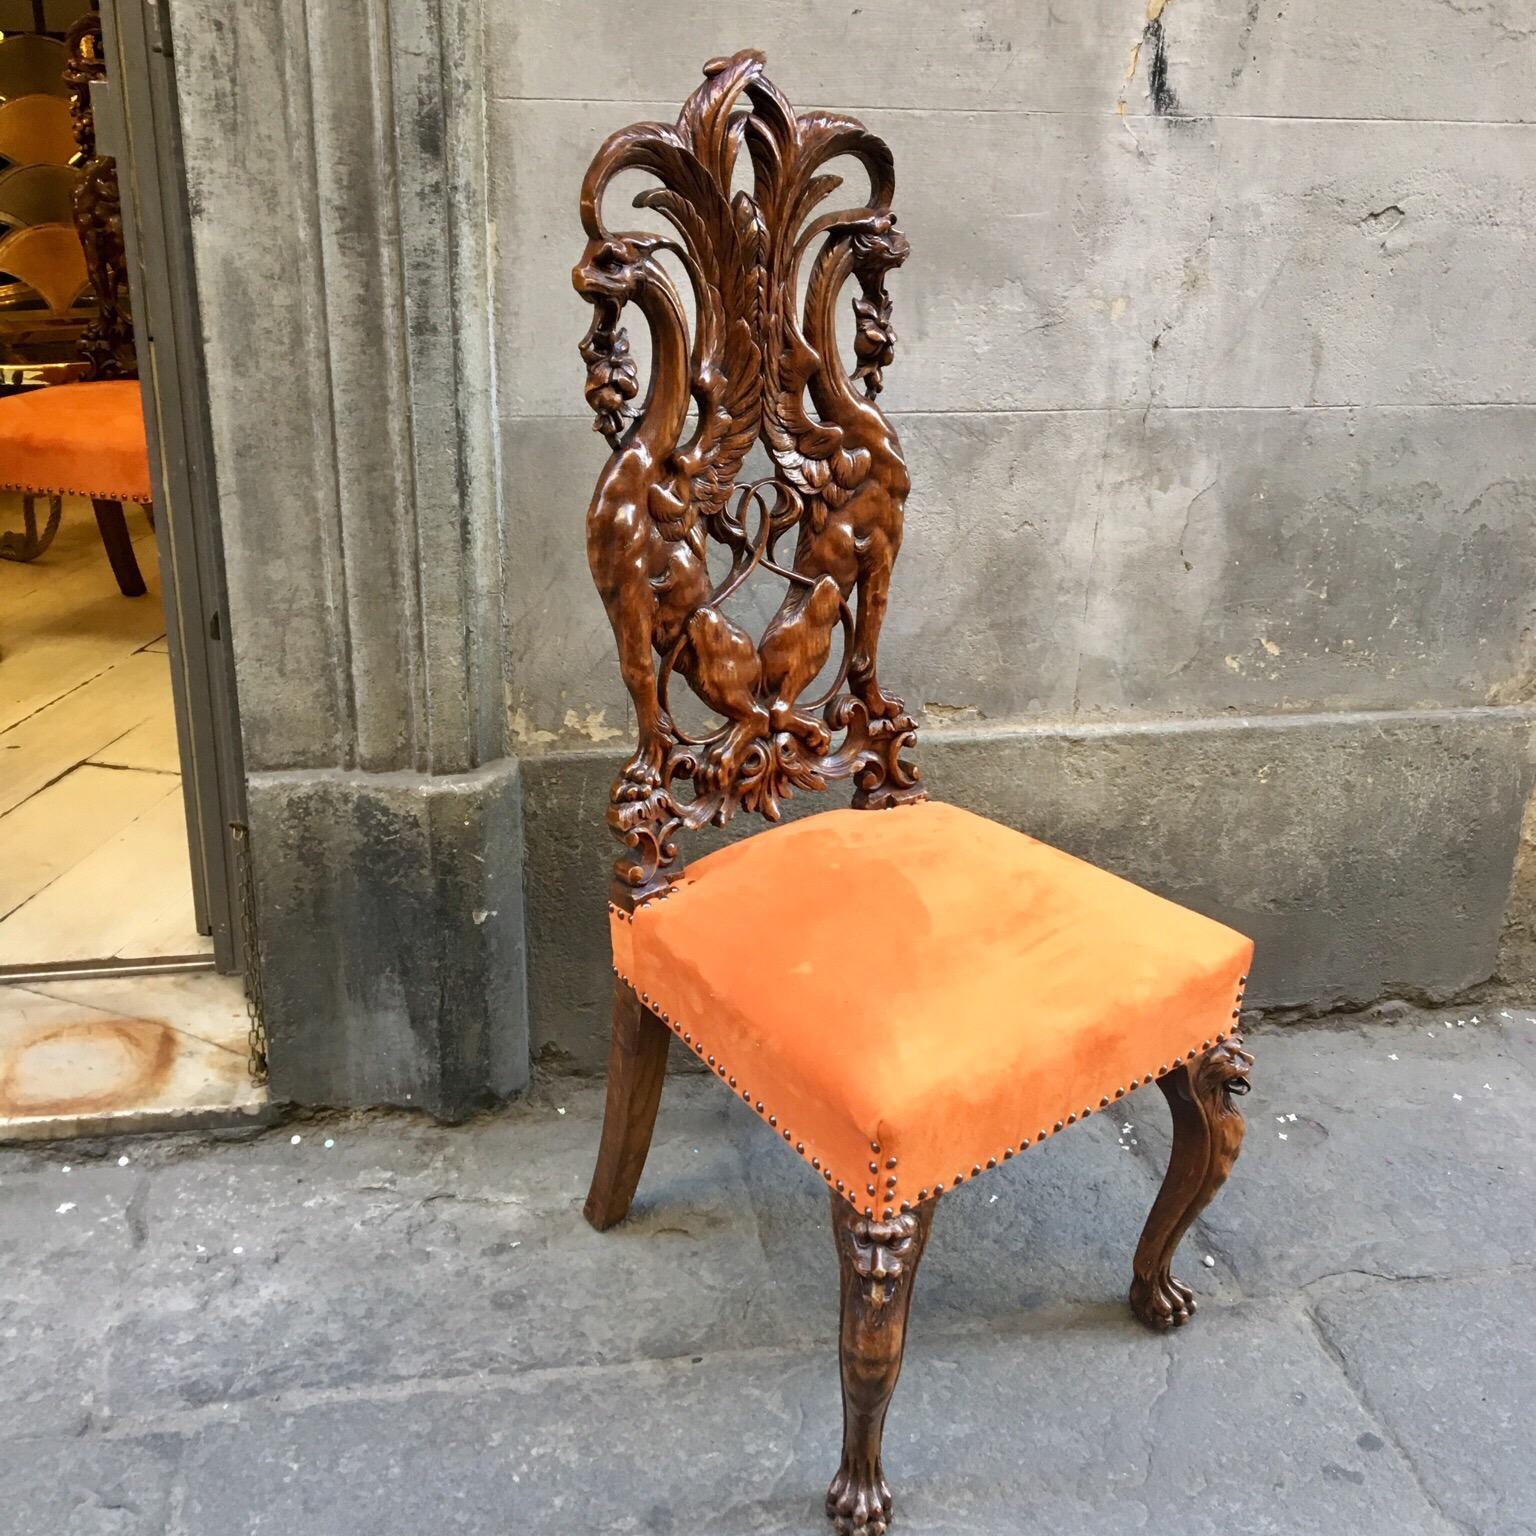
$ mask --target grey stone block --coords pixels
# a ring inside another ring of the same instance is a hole
[[[327,772],[253,775],[248,789],[258,895],[272,1093],[278,1101],[342,1106],[400,1103],[450,1118],[521,1087],[527,1081],[528,1059],[523,947],[521,793],[514,760],[461,776]]]
[[[1497,213],[1530,202],[1536,180],[1528,129],[1436,124],[1385,125],[1364,138],[1354,123],[1249,119],[1185,122],[1102,117],[871,111],[863,118],[891,142],[899,172],[897,208],[914,256],[890,284],[902,343],[884,397],[889,409],[970,411],[1171,405],[1278,407],[1530,402],[1536,392],[1536,361],[1507,337],[1522,334],[1536,295],[1522,225]],[[491,193],[504,247],[498,298],[503,415],[578,415],[582,372],[574,349],[590,318],[568,277],[583,243],[572,200],[590,157],[608,133],[655,110],[642,102],[493,101],[492,142],[517,147],[493,160]],[[629,213],[617,187],[613,206],[624,227],[654,225],[656,214]]]
[[[1174,13],[1164,12],[1169,76],[1184,112],[1249,113],[1280,118],[1350,116],[1368,133],[1384,119],[1528,123],[1536,113],[1536,83],[1527,67],[1529,37],[1519,0],[1500,0],[1474,11],[1426,0],[1406,4],[1369,0],[1353,5],[1345,22],[1327,0],[1290,0],[1282,7],[1265,8],[1251,0],[1240,9],[1217,0],[1182,0]]]
[[[1434,1529],[1435,1513],[1393,1448],[1362,1449],[1381,1438],[1307,1325],[1292,1315],[1245,1310],[1217,1312],[1173,1341],[1158,1341],[1128,1321],[1021,1335],[913,1336],[888,1427],[886,1459],[902,1529],[924,1536],[1012,1536],[1022,1527],[1089,1534],[1112,1522],[1222,1536],[1233,1531],[1311,1536],[1346,1528],[1365,1536]],[[504,1390],[318,1405],[286,1413],[254,1405],[204,1430],[186,1456],[186,1536],[235,1528],[252,1507],[293,1536],[427,1529],[445,1523],[462,1532],[706,1531],[722,1536],[818,1529],[821,1496],[836,1463],[837,1400],[834,1352],[719,1354],[702,1351],[671,1363],[532,1376]],[[1268,1385],[1245,1402],[1244,1433],[1235,1435],[1220,1391],[1237,1376]]]
[[[1085,715],[1501,704],[1528,697],[1536,651],[1536,411],[1526,409],[1175,412],[1113,416],[1097,474],[1101,489],[1075,669],[1074,704]],[[978,657],[978,689],[1018,711],[1017,687]],[[1022,629],[1045,627],[1058,607],[1019,606],[1009,614]],[[918,559],[943,558],[938,529],[925,529],[932,541]],[[919,436],[911,449],[922,484],[926,442]]]
[[[1525,717],[1512,710],[1288,717],[1114,726],[1044,726],[1024,731],[931,732],[920,742],[919,757],[931,793],[1023,830],[1255,936],[1258,951],[1248,1000],[1256,1006],[1325,1006],[1394,995],[1448,997],[1486,978],[1494,968],[1517,835],[1531,777]],[[607,871],[615,850],[601,819],[617,754],[550,754],[526,763],[531,1008],[535,1049],[587,1071],[605,1060],[611,979],[606,910]],[[844,802],[836,796],[800,796],[790,804],[801,815]],[[696,857],[721,839],[714,833],[695,840],[684,856]],[[729,835],[749,835],[759,827],[741,818]]]
[[[732,1136],[726,1095],[697,1080],[676,1085],[658,1130],[640,1199],[628,1224],[606,1235],[591,1231],[580,1213],[597,1146],[602,1091],[590,1085],[566,1084],[455,1135],[388,1123],[326,1130],[337,1145],[327,1150],[313,1131],[296,1147],[277,1134],[231,1157],[173,1161],[157,1171],[142,1215],[147,1237],[134,1258],[135,1284],[120,1291],[107,1349],[108,1405],[119,1418],[228,1403],[281,1393],[354,1390],[685,1355],[707,1339],[712,1350],[806,1342],[811,1318],[822,1337],[835,1334],[836,1286],[805,1302],[765,1258]]]
[[[239,682],[244,761],[263,771],[337,767],[466,771],[504,751],[501,675],[500,567],[487,318],[487,224],[480,10],[468,0],[430,0],[401,9],[382,33],[372,12],[350,7],[315,27],[294,0],[254,0],[236,10],[203,0],[174,0],[175,53],[228,590],[229,630]]]
[[[883,647],[885,677],[922,720],[979,724],[1025,718],[1475,705],[1519,700],[1529,694],[1536,604],[1536,408],[1351,412],[1188,411],[906,415],[896,418],[915,480]],[[510,533],[524,578],[508,601],[514,730],[522,749],[610,742],[625,751],[633,727],[609,628],[586,567],[581,517],[605,449],[579,419],[505,420]]]
[[[1536,1132],[1532,1132],[1533,1077],[1514,1055],[1502,1022],[1464,1006],[1451,1013],[1406,1013],[1392,1023],[1362,1024],[1350,1032],[1321,1027],[1262,1029],[1249,1037],[1256,1060],[1252,1094],[1241,1102],[1249,1130],[1233,1175],[1202,1219],[1199,1240],[1230,1264],[1246,1294],[1285,1292],[1343,1275],[1444,1276],[1532,1261],[1536,1254]],[[1166,1116],[1147,1117],[1145,1149],[1154,1168],[1166,1164]],[[1482,1023],[1447,1029],[1444,1020],[1476,1014]]]
[[[1360,1295],[1327,1298],[1315,1308],[1319,1327],[1369,1409],[1386,1427],[1389,1438],[1413,1460],[1421,1483],[1449,1528],[1492,1536],[1529,1536],[1536,1528],[1536,1473],[1528,1450],[1531,1395],[1530,1359],[1523,1346],[1536,1302],[1536,1277],[1529,1270],[1392,1286]]]
[[[64,1441],[83,1433],[102,1414],[105,1395],[105,1344],[117,1312],[119,1274],[132,1255],[133,1221],[143,1197],[143,1174],[82,1160],[73,1154],[11,1152],[4,1155],[3,1216],[0,1220],[0,1374],[6,1386],[0,1396],[0,1441],[25,1435]]]
[[[759,0],[746,27],[736,9],[706,0],[668,0],[636,32],[591,28],[578,51],[569,45],[577,15],[569,5],[553,4],[488,13],[497,44],[488,51],[497,96],[641,99],[672,106],[695,86],[704,59],[749,45],[767,51],[770,72],[805,106],[923,109],[974,107],[1112,114],[1122,100],[1135,116],[1150,110],[1146,86],[1150,48],[1128,82],[1126,59],[1143,34],[1146,12],[1111,0],[1091,0],[1063,9],[1016,3],[974,8],[933,6],[917,0],[836,9],[814,0]],[[1422,1],[1359,0],[1344,23],[1326,0],[1291,0],[1283,7],[1221,5],[1217,0],[1180,0],[1163,14],[1169,84],[1184,112],[1200,115],[1338,116],[1344,107],[1353,118],[1530,119],[1536,111],[1520,0],[1497,0],[1476,10]]]
[[[1494,1007],[1478,1015],[1484,1019],[1494,1018],[1498,1020],[1503,1048],[1516,1062],[1520,1063],[1532,1079],[1536,1081],[1536,1013],[1528,1009],[1511,1009]]]

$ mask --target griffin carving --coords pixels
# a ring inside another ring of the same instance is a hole
[[[777,819],[784,796],[854,776],[860,805],[921,798],[916,770],[900,756],[916,733],[900,702],[877,684],[876,659],[909,482],[895,432],[875,401],[895,344],[885,277],[908,253],[890,208],[893,182],[889,149],[850,118],[796,114],[762,75],[763,56],[749,51],[711,63],[674,124],[638,123],[608,138],[583,182],[581,211],[588,242],[572,281],[594,312],[579,351],[587,367],[586,399],[612,451],[591,503],[587,526],[588,562],[617,640],[622,674],[636,711],[638,743],[612,789],[609,824],[629,850],[617,866],[623,896],[636,899],[663,887],[679,869],[674,834],[746,810]],[[663,219],[674,234],[611,231],[603,218],[603,193],[619,171],[645,171],[657,182],[634,200]],[[725,611],[725,603],[758,572],[784,582],[784,600],[757,641]],[[813,216],[840,181],[819,168],[840,155],[861,160],[871,181],[866,205]],[[697,740],[680,727],[668,701],[677,676],[724,723]],[[643,400],[622,317],[630,305],[642,315],[650,334],[651,374]],[[837,301],[855,283],[855,369],[848,373],[838,355]],[[747,452],[760,437],[776,465],[768,481],[738,485]],[[742,143],[751,157],[753,191],[732,190]],[[694,323],[665,265],[670,260],[686,274]],[[713,581],[707,563],[712,544],[730,560],[724,579]],[[803,316],[795,313],[801,268],[812,249]],[[803,696],[831,671],[831,679],[809,704]]]

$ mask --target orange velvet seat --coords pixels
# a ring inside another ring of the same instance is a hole
[[[152,499],[147,448],[138,380],[112,380],[54,385],[0,398],[0,486],[40,494],[73,494],[108,500],[147,503]]]
[[[945,1190],[1164,1073],[1234,1030],[1253,944],[1238,933],[1016,831],[949,805],[925,802],[884,811],[833,810],[773,829],[700,859],[669,892],[629,913],[610,909],[615,968],[672,1029],[857,1208],[881,1215]]]

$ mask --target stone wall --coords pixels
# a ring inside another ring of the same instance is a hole
[[[1445,997],[1494,971],[1529,775],[1536,514],[1536,41],[1520,1],[1366,0],[1342,9],[1319,0],[1084,0],[1084,4],[663,0],[612,26],[567,0],[487,9],[488,133],[508,582],[506,673],[513,734],[526,782],[534,1042],[580,1066],[598,1062],[604,998],[602,790],[632,728],[607,629],[585,568],[580,519],[604,451],[584,411],[575,345],[589,318],[567,277],[581,244],[574,199],[587,159],[606,133],[638,117],[672,116],[709,56],[755,45],[792,102],[854,110],[892,144],[911,261],[892,281],[901,346],[883,398],[903,435],[915,482],[881,675],[920,712],[929,778],[939,792],[1085,853],[1259,936],[1254,1002],[1320,1008],[1394,992]]]
[[[518,1088],[532,1047],[569,1066],[599,1064],[606,1002],[604,792],[633,730],[606,624],[585,568],[581,519],[604,451],[584,412],[576,344],[589,319],[567,276],[581,246],[576,187],[599,140],[635,117],[673,115],[708,57],[756,45],[795,104],[856,111],[892,143],[912,260],[892,281],[901,346],[886,389],[915,480],[881,672],[922,717],[924,770],[935,791],[1091,857],[1258,936],[1251,1001],[1313,1010],[1390,995],[1448,997],[1489,977],[1536,980],[1530,851],[1510,889],[1529,792],[1536,514],[1536,46],[1524,0],[1245,0],[1003,0],[943,5],[924,0],[663,0],[613,19],[569,0],[363,0],[350,7],[174,0],[172,7],[277,1093],[306,1103],[411,1103],[448,1115]]]
[[[320,8],[300,0],[173,0],[174,47],[198,278],[249,808],[274,1098],[321,1104],[408,1104],[448,1116],[516,1090],[528,1078],[520,779],[508,747],[503,680],[502,542],[496,483],[485,136],[486,79],[479,0],[371,0]]]

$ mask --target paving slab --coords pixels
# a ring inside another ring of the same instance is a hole
[[[122,1293],[122,1261],[131,1251],[130,1215],[145,1186],[141,1175],[100,1158],[82,1164],[73,1153],[29,1170],[25,1153],[0,1156],[0,1339],[0,1442],[17,1435],[70,1436],[83,1432],[103,1403],[105,1343]]]
[[[172,1437],[157,1435],[131,1440],[37,1438],[0,1443],[0,1526],[8,1536],[164,1536],[171,1530],[174,1493],[173,1467],[180,1447]]]
[[[180,1159],[161,1170],[143,1212],[146,1238],[108,1341],[108,1401],[116,1415],[305,1389],[348,1387],[688,1354],[706,1341],[716,1349],[804,1336],[798,1300],[762,1254],[734,1145],[722,1127],[728,1098],[704,1082],[683,1087],[657,1136],[643,1198],[624,1227],[600,1236],[582,1221],[581,1206],[596,1146],[600,1097],[589,1084],[516,1109],[502,1121],[392,1144],[376,1130],[272,1137],[244,1151],[236,1172],[216,1162]],[[824,1303],[835,1313],[835,1286]]]
[[[1314,1313],[1325,1340],[1337,1352],[1362,1401],[1412,1461],[1425,1491],[1455,1529],[1485,1536],[1529,1536],[1536,1531],[1536,1465],[1531,1454],[1532,1418],[1536,1397],[1528,1339],[1536,1304],[1536,1272],[1530,1269],[1428,1282],[1406,1282],[1320,1301]]]
[[[837,1444],[836,1287],[824,1188],[712,1079],[684,1074],[669,1080],[650,1161],[629,1222],[600,1236],[580,1219],[604,1098],[600,1081],[551,1077],[509,1109],[448,1129],[405,1115],[319,1117],[265,1130],[0,1150],[0,1529],[5,1535],[410,1536],[456,1533],[816,1533]],[[886,1441],[902,1531],[924,1536],[1163,1529],[1184,1536],[1534,1536],[1536,1497],[1528,1467],[1536,1014],[1466,1010],[1258,1029],[1248,1144],[1230,1184],[1186,1242],[1179,1267],[1203,1303],[1190,1328],[1161,1338],[1136,1326],[1123,1304],[1130,1257],[1166,1161],[1167,1107],[1145,1090],[944,1197],[918,1283],[909,1356]]]
[[[1262,1308],[1217,1310],[1174,1342],[1148,1335],[1130,1322],[999,1336],[914,1336],[888,1432],[886,1466],[899,1495],[898,1531],[1006,1536],[1028,1529],[1093,1533],[1115,1525],[1215,1535],[1353,1531],[1361,1536],[1437,1529],[1437,1518],[1402,1456],[1386,1444],[1304,1319]],[[728,1535],[819,1530],[819,1502],[835,1464],[838,1406],[834,1357],[826,1351],[708,1353],[698,1360],[540,1374],[473,1396],[424,1392],[402,1400],[328,1403],[281,1413],[251,1403],[203,1429],[188,1451],[183,1519],[186,1534],[275,1530],[298,1536],[452,1529],[457,1533],[650,1531]],[[1230,1393],[1245,1381],[1242,1433],[1234,1433]]]

